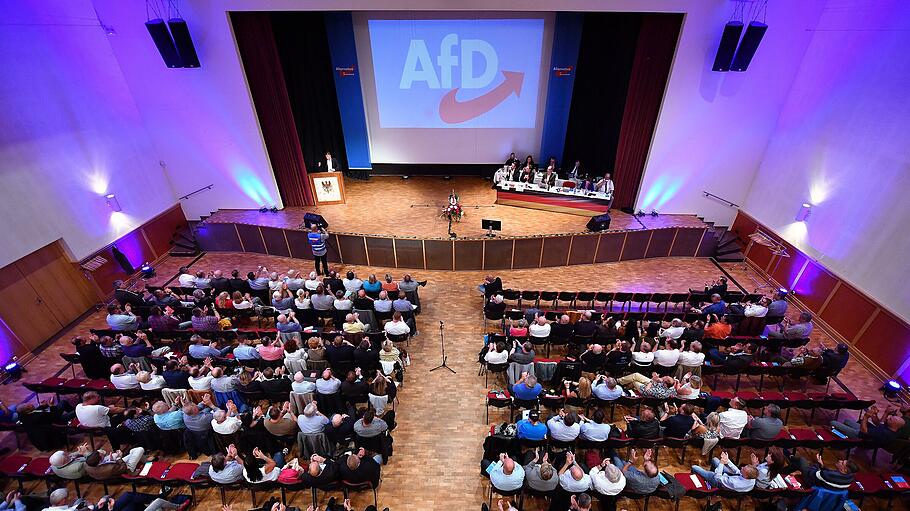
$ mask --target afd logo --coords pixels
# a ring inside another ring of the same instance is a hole
[[[543,20],[441,20],[393,21],[399,34],[392,34],[384,24],[392,20],[370,20],[370,31],[381,124],[386,127],[533,127],[535,121]],[[407,30],[402,30],[401,23],[412,24]],[[402,38],[402,31],[412,37]]]
[[[460,42],[460,53],[456,54],[454,50],[459,44],[458,34],[447,34],[442,40],[435,62],[439,69],[438,76],[431,56],[424,40],[411,40],[399,86],[400,89],[410,89],[415,82],[424,82],[429,89],[450,89],[443,97],[439,105],[439,115],[442,121],[451,124],[458,124],[478,117],[491,110],[504,101],[511,95],[520,96],[524,73],[512,71],[501,71],[505,81],[479,97],[465,101],[458,101],[457,96],[459,88],[453,88],[453,69],[460,68],[460,79],[461,89],[482,89],[487,87],[493,82],[499,68],[499,59],[494,47],[483,39],[465,39]],[[483,62],[479,74],[475,74],[475,55]]]

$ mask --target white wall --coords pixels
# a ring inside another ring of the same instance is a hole
[[[693,213],[723,225],[730,225],[737,210],[716,200],[704,197],[702,191],[710,192],[738,204],[743,204],[783,103],[810,39],[823,5],[823,0],[803,0],[796,2],[770,2],[767,15],[768,29],[748,70],[740,73],[711,71],[723,26],[730,17],[735,2],[714,3],[715,9],[692,9],[686,17],[636,205],[638,209],[663,213]]]
[[[910,292],[907,257],[910,252],[910,238],[905,231],[910,223],[910,128],[910,5],[903,1],[830,0],[818,24],[744,207],[745,211],[910,322]],[[815,205],[807,223],[795,223],[795,215],[803,201]]]
[[[4,0],[0,2],[4,16],[0,34],[0,129],[0,216],[3,220],[3,241],[0,245],[0,267],[62,237],[76,258],[84,257],[173,205],[173,195],[120,70],[102,29],[92,19],[94,14],[90,0]],[[112,213],[103,200],[104,193],[116,193],[124,212]]]

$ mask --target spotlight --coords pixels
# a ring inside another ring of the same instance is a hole
[[[105,198],[107,205],[115,212],[121,212],[122,208],[119,203],[119,202],[114,194],[107,194]]]
[[[154,277],[156,273],[154,267],[148,262],[146,262],[141,265],[140,270],[144,278],[149,278]]]
[[[261,213],[264,213],[268,211],[268,207],[264,205],[259,209],[260,214]]]
[[[796,216],[796,221],[801,222],[805,222],[808,218],[810,216],[811,212],[812,205],[808,203],[803,203],[801,206],[799,211]]]
[[[652,211],[649,216],[656,217],[659,215],[657,211],[656,210],[652,210]]]
[[[3,370],[5,376],[11,380],[18,380],[22,375],[22,368],[18,362],[17,358],[15,356],[11,361],[4,365]]]
[[[277,213],[278,211],[278,210],[277,206],[274,205],[268,210],[273,213]]]
[[[888,380],[880,389],[886,399],[895,399],[902,388],[899,382],[892,380]]]

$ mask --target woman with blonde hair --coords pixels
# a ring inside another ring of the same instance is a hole
[[[233,302],[228,292],[224,291],[219,293],[215,299],[215,307],[219,309],[233,309]]]
[[[326,360],[325,357],[325,350],[322,339],[319,337],[310,337],[307,341],[306,357],[308,361],[313,361],[313,362]]]

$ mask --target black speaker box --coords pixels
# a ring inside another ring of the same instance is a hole
[[[182,67],[182,63],[177,51],[177,49],[165,22],[160,19],[154,19],[145,22],[146,27],[167,67],[172,68],[177,68]]]
[[[308,229],[314,224],[319,226],[323,228],[327,228],[329,224],[326,221],[321,215],[313,213],[306,213],[304,217],[304,226]]]
[[[197,68],[201,66],[191,37],[186,23],[183,19],[177,18],[173,18],[167,22],[183,67],[188,68]]]
[[[597,216],[591,218],[587,224],[587,229],[594,232],[601,231],[609,229],[611,221],[610,215],[605,213],[601,215]]]
[[[730,69],[736,72],[741,72],[746,70],[750,64],[764,35],[767,30],[768,26],[763,23],[752,21],[748,26],[737,50]]]
[[[725,72],[730,70],[730,66],[736,52],[738,42],[743,29],[743,23],[739,21],[730,21],[725,25],[721,40],[716,55],[712,70]]]

